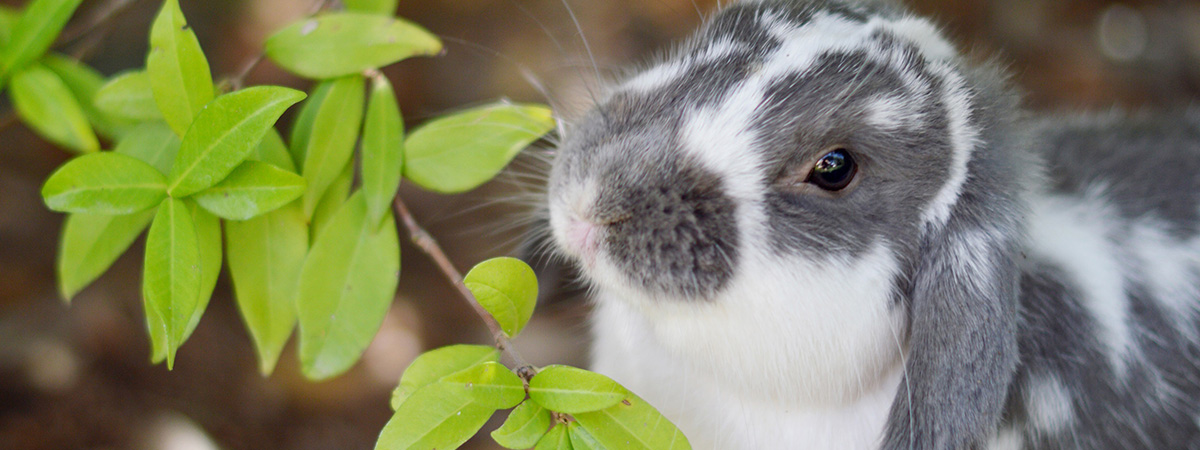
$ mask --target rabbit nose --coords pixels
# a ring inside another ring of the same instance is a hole
[[[689,297],[705,296],[713,293],[732,276],[738,252],[734,202],[726,193],[718,176],[698,165],[677,161],[673,164],[669,163],[655,166],[630,167],[597,184],[601,187],[593,206],[594,224],[602,226],[591,237],[599,250],[631,279],[649,290]]]

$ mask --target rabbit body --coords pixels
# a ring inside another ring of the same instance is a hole
[[[1038,121],[1023,118],[1000,70],[963,60],[929,23],[888,6],[821,1],[761,1],[737,3],[716,14],[689,43],[613,88],[588,115],[568,127],[551,173],[549,207],[553,236],[562,252],[578,263],[595,291],[595,370],[608,374],[652,403],[684,431],[696,449],[911,449],[1200,448],[1200,236],[1200,118],[1111,116]]]

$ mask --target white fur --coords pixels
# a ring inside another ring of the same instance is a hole
[[[663,302],[619,289],[602,289],[596,314],[595,368],[640,393],[680,427],[696,449],[864,449],[876,445],[900,381],[905,310],[890,305],[890,289],[897,270],[891,251],[881,243],[857,261],[803,261],[796,258],[773,262],[765,253],[744,262],[727,293],[711,302]],[[831,284],[827,280],[836,278],[844,282]]]
[[[1130,251],[1134,254],[1138,266],[1128,268],[1131,272],[1141,276],[1155,298],[1161,299],[1163,306],[1170,310],[1170,319],[1174,321],[1176,329],[1189,338],[1196,339],[1191,322],[1197,312],[1197,299],[1200,299],[1200,292],[1195,284],[1195,279],[1200,273],[1200,237],[1185,241],[1174,238],[1169,234],[1167,225],[1160,220],[1143,219],[1134,223],[1129,232]]]
[[[1089,311],[1100,327],[1099,342],[1107,347],[1111,364],[1119,377],[1123,376],[1127,363],[1127,358],[1134,343],[1128,320],[1128,306],[1125,285],[1117,250],[1112,240],[1115,230],[1113,220],[1118,214],[1104,202],[1099,189],[1093,189],[1083,197],[1047,196],[1040,201],[1034,202],[1029,231],[1031,241],[1030,251],[1062,268],[1077,290],[1081,293],[1083,306]]]
[[[997,433],[990,441],[985,448],[988,450],[1024,450],[1023,435],[1014,428],[1004,428]]]
[[[944,225],[948,219],[951,211],[959,196],[966,181],[968,164],[978,143],[979,131],[971,122],[971,97],[964,84],[962,77],[948,66],[934,64],[933,71],[943,79],[944,87],[942,98],[948,117],[953,155],[948,179],[929,206],[923,213],[922,217],[925,222],[939,225]]]
[[[867,107],[867,114],[866,119],[867,123],[877,128],[885,130],[893,130],[920,125],[925,118],[916,109],[910,98],[899,95],[881,95],[871,100]]]
[[[651,92],[668,84],[682,76],[688,68],[688,64],[677,62],[672,62],[655,66],[641,72],[631,79],[622,84],[619,90],[625,90],[641,92]]]
[[[1069,429],[1075,422],[1074,408],[1070,393],[1057,377],[1053,375],[1045,375],[1032,378],[1025,394],[1025,403],[1030,422],[1038,431],[1049,434],[1057,434]]]

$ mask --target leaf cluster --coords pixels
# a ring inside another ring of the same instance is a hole
[[[50,140],[65,133],[45,131],[68,122],[74,109],[94,112],[78,116],[75,136],[101,130],[115,148],[101,151],[100,144],[67,147],[85,153],[61,166],[43,185],[42,194],[49,209],[69,213],[61,241],[58,268],[60,291],[68,300],[98,277],[146,231],[143,282],[144,308],[155,361],[173,366],[177,349],[187,340],[205,311],[223,264],[227,262],[238,306],[255,345],[263,373],[271,373],[287,340],[298,327],[301,370],[312,379],[326,379],[351,368],[376,333],[397,288],[400,270],[398,235],[391,205],[404,176],[423,188],[446,193],[465,192],[491,179],[520,151],[555,125],[547,107],[501,102],[436,118],[407,136],[394,88],[377,69],[412,57],[439,53],[441,42],[419,26],[390,16],[394,1],[346,2],[348,10],[324,12],[284,27],[266,40],[265,55],[282,68],[316,80],[309,94],[279,86],[258,86],[222,93],[212,78],[206,57],[177,0],[164,0],[151,28],[145,67],[105,79],[80,63],[44,53],[79,2],[36,0],[20,13],[9,11],[0,28],[9,43],[4,58],[26,55],[0,66],[13,75],[13,97],[33,91],[37,100],[21,117]],[[286,108],[302,105],[287,140],[273,126]],[[58,95],[44,86],[86,77],[91,82],[78,93]],[[40,47],[13,47],[29,41]],[[50,69],[62,66],[68,77]]]
[[[391,405],[395,413],[382,431],[376,446],[376,450],[454,449],[477,433],[497,410],[512,408],[503,424],[489,434],[499,445],[511,449],[598,450],[602,449],[673,450],[691,449],[681,432],[650,405],[608,377],[571,366],[555,365],[542,368],[520,367],[513,371],[501,363],[501,352],[489,346],[455,345],[427,352],[416,359],[406,370],[393,394]],[[512,338],[526,325],[536,304],[537,281],[528,265],[511,258],[497,258],[481,263],[471,270],[464,281],[476,299],[501,325],[507,337]]]

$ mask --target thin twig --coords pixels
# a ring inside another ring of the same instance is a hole
[[[471,292],[464,284],[463,277],[453,264],[434,238],[416,221],[399,195],[394,198],[394,210],[409,233],[412,242],[432,259],[437,265],[442,273],[458,291],[461,296],[484,322],[492,333],[497,349],[511,357],[518,368],[518,372],[527,382],[536,372],[514,347],[496,320],[480,305]]]
[[[108,26],[111,19],[123,12],[135,4],[139,0],[114,0],[108,4],[105,8],[84,22],[67,29],[58,37],[56,47],[68,46],[85,37],[98,29],[103,25]]]

